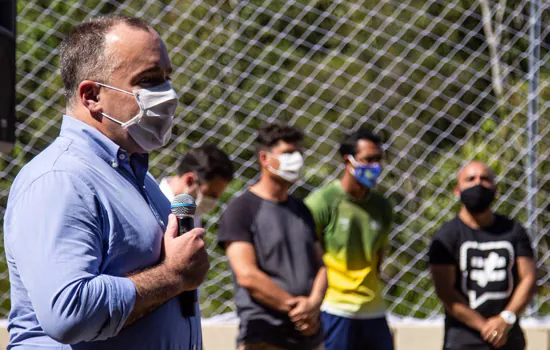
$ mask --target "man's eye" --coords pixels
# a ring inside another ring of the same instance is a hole
[[[146,77],[141,79],[140,79],[138,83],[140,85],[157,85],[162,83],[166,80],[164,78],[158,77]]]

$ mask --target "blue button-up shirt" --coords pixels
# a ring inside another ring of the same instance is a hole
[[[4,228],[6,253],[11,285],[11,310],[9,316],[10,349],[54,348],[59,349],[202,349],[199,317],[183,318],[178,297],[168,301],[151,313],[127,327],[122,328],[134,306],[136,295],[134,283],[126,276],[158,264],[160,260],[162,240],[171,206],[152,177],[147,173],[148,156],[144,154],[129,155],[111,140],[94,128],[65,115],[59,137],[46,149],[23,168],[14,182],[9,195]]]

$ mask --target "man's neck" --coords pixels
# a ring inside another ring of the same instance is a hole
[[[128,142],[128,138],[121,138],[107,128],[100,121],[90,114],[88,110],[81,106],[73,108],[67,108],[66,115],[70,116],[96,129],[115,143],[121,148],[126,151],[129,157],[136,153],[144,153],[131,138],[130,138]]]
[[[277,181],[269,177],[262,173],[260,180],[255,184],[250,187],[250,191],[261,198],[264,199],[276,202],[283,202],[287,200],[288,196],[289,184]]]
[[[360,200],[365,198],[369,195],[370,189],[367,187],[360,185],[350,173],[346,169],[344,174],[340,180],[340,183],[343,189],[348,195],[354,199]]]
[[[462,205],[460,210],[458,216],[466,225],[473,229],[478,229],[491,226],[493,223],[495,218],[494,214],[490,208],[483,212],[474,214],[470,213],[465,207],[466,206]]]

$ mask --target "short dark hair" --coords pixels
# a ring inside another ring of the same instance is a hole
[[[193,148],[184,154],[177,169],[178,176],[191,172],[197,173],[199,181],[208,182],[218,176],[225,180],[230,181],[233,179],[234,173],[233,165],[227,154],[214,145],[204,145],[199,147]]]
[[[280,123],[271,123],[265,125],[259,129],[256,141],[259,150],[268,150],[275,146],[279,141],[283,141],[289,143],[296,143],[300,142],[305,138],[301,130],[295,127],[288,125]]]
[[[113,57],[109,57],[109,53],[105,51],[105,36],[113,26],[123,23],[131,27],[150,31],[151,27],[140,19],[136,18],[119,15],[110,15],[93,18],[74,27],[61,44],[60,51],[60,69],[64,87],[67,104],[70,104],[77,91],[78,86],[82,81],[87,79],[94,80],[99,80],[103,82],[110,80],[110,76],[117,65],[117,59]]]
[[[358,130],[350,134],[345,136],[340,145],[339,152],[341,156],[348,155],[353,155],[355,158],[357,151],[357,142],[360,140],[367,140],[374,143],[379,147],[381,143],[381,139],[376,135],[368,128],[363,127]]]

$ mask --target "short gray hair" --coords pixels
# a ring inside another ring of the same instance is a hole
[[[112,15],[108,16],[95,17],[74,27],[62,43],[60,50],[60,69],[64,87],[67,105],[71,105],[76,94],[79,85],[84,79],[104,81],[110,80],[110,76],[117,65],[118,60],[105,50],[105,37],[109,30],[114,26],[122,23],[134,28],[142,29],[147,31],[152,28],[140,19],[119,15]]]

